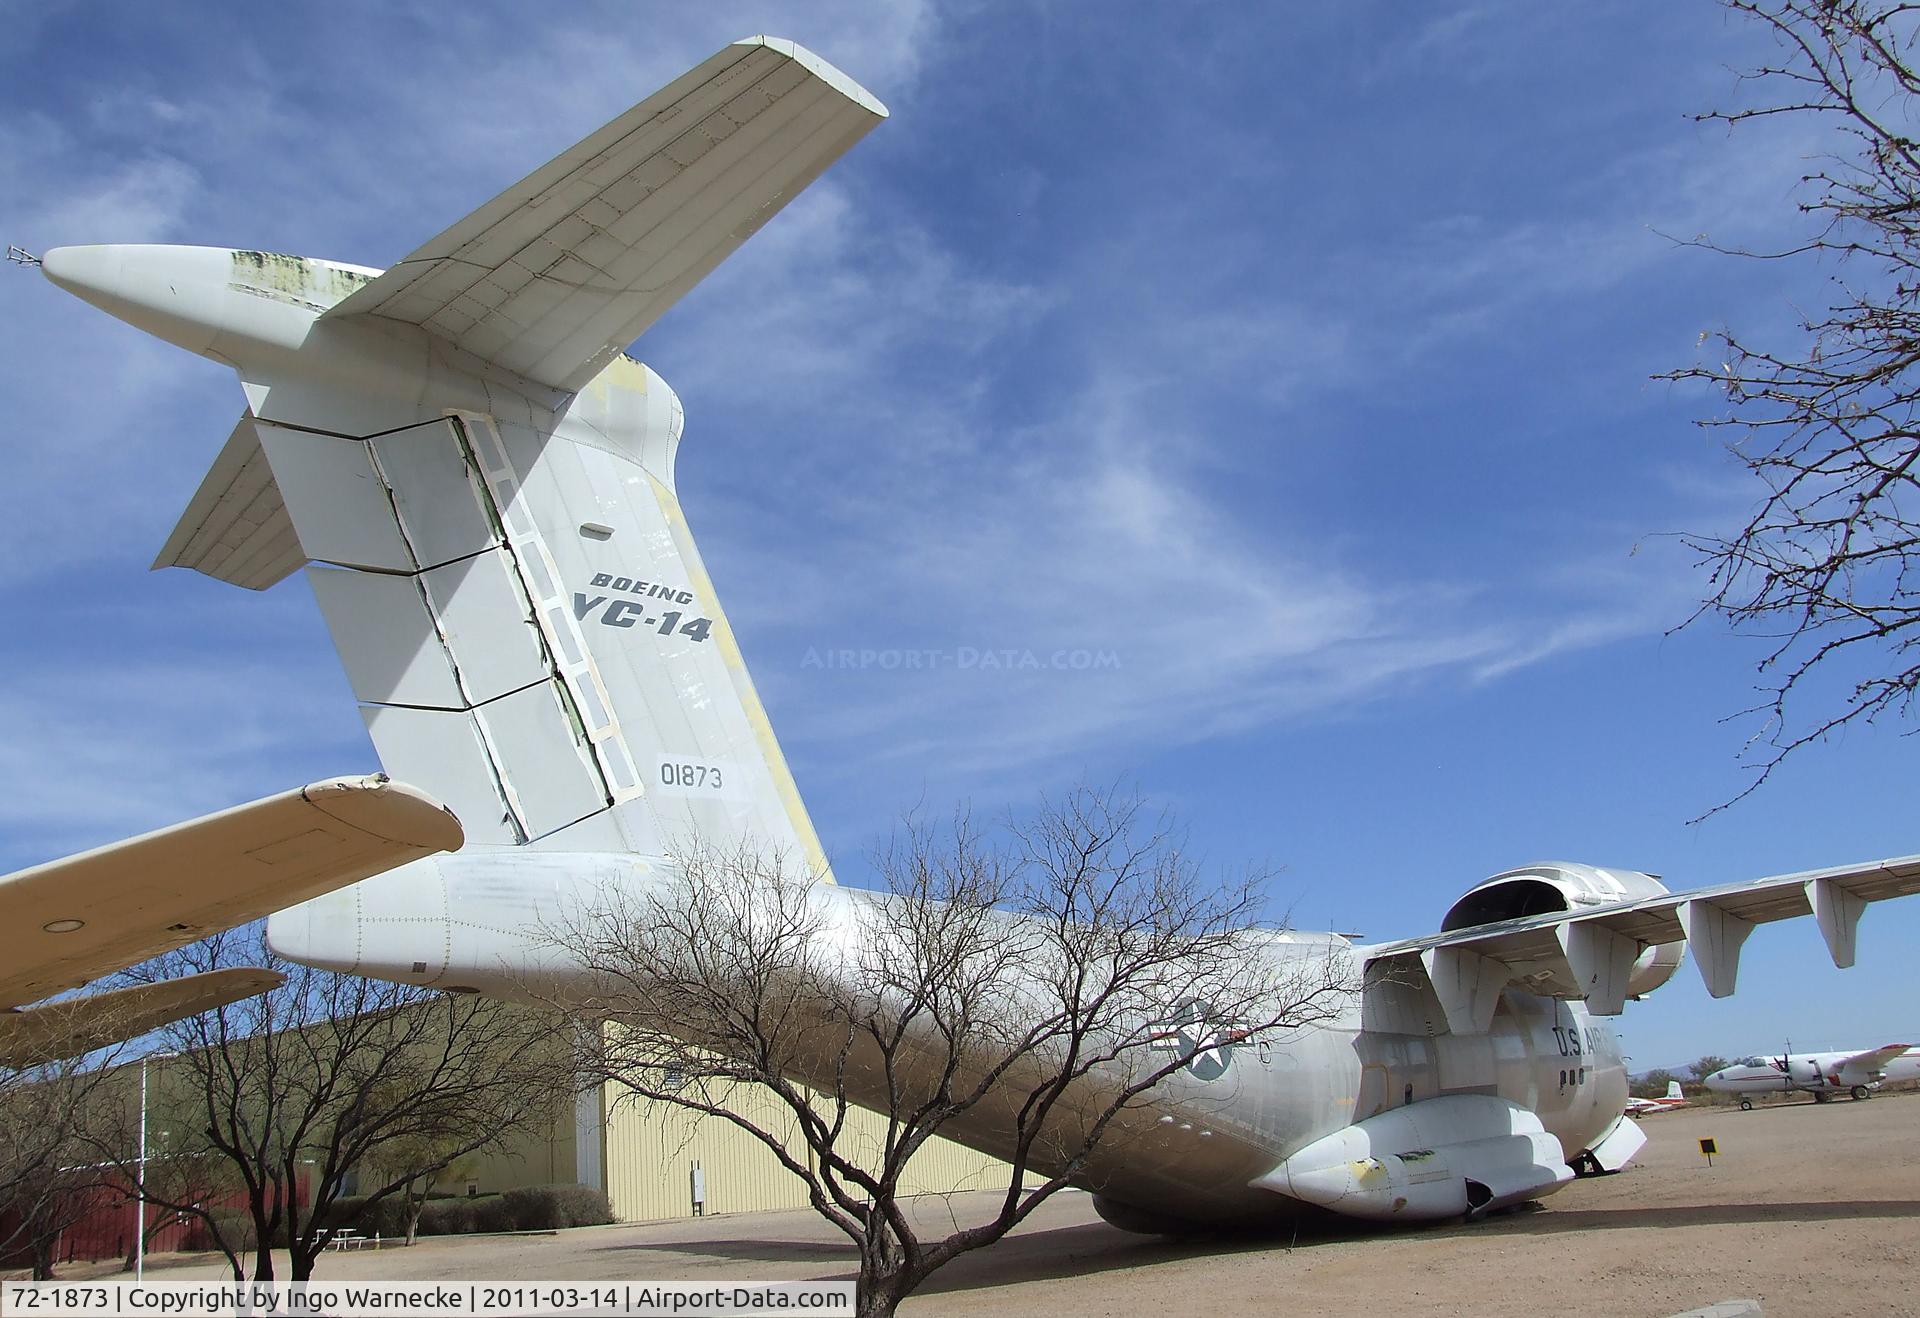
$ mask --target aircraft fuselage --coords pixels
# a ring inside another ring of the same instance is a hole
[[[1571,1159],[1592,1146],[1619,1120],[1626,1097],[1626,1076],[1616,1036],[1580,1004],[1515,992],[1504,994],[1485,1035],[1417,1034],[1370,1027],[1367,998],[1355,987],[1328,1020],[1236,1044],[1222,1021],[1220,1046],[1206,1049],[1122,1116],[1078,1181],[1108,1199],[1196,1223],[1282,1215],[1302,1205],[1252,1182],[1316,1141],[1379,1114],[1449,1095],[1488,1095],[1531,1111]],[[586,973],[569,963],[564,938],[542,937],[615,887],[640,894],[679,880],[669,863],[620,854],[549,853],[482,850],[433,859],[280,913],[268,925],[275,950],[306,963],[402,982],[509,997],[527,997],[536,979],[542,995],[591,988]],[[944,1125],[939,1133],[992,1156],[1012,1157],[1013,1129],[999,1110],[986,1103]],[[822,883],[812,891],[825,938],[855,940],[872,893]],[[1336,976],[1354,963],[1350,942],[1335,934],[1275,933],[1269,955],[1295,964],[1336,962]],[[848,1100],[885,1111],[887,1094],[863,1091],[858,1077],[849,1082]]]

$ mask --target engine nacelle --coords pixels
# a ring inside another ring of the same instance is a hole
[[[1574,1178],[1561,1145],[1531,1110],[1490,1095],[1446,1095],[1386,1111],[1314,1141],[1250,1184],[1351,1217],[1383,1221],[1428,1221],[1480,1214],[1553,1192]]]
[[[1529,916],[1560,912],[1662,895],[1668,891],[1655,875],[1570,862],[1546,862],[1517,868],[1491,877],[1471,889],[1449,909],[1441,923],[1442,933]],[[1646,947],[1633,964],[1627,992],[1636,998],[1662,986],[1678,970],[1684,955],[1684,941]]]

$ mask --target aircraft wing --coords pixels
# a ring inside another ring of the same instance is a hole
[[[36,1006],[0,1011],[0,1066],[22,1067],[87,1053],[146,1033],[172,1021],[277,988],[286,978],[278,972],[260,968],[231,968],[43,1003]]]
[[[327,780],[0,878],[0,929],[8,930],[8,957],[0,966],[0,1009],[37,1001],[226,928],[230,928],[434,852],[457,849],[464,838],[459,823],[441,804],[417,790],[379,776]]]
[[[1832,1069],[1837,1071],[1848,1070],[1876,1074],[1882,1071],[1888,1063],[1910,1051],[1915,1046],[1908,1043],[1896,1043],[1865,1051],[1843,1059]]]
[[[327,317],[371,314],[416,324],[472,353],[538,383],[566,391],[578,390],[821,172],[886,116],[885,107],[845,74],[793,42],[757,36],[729,46],[469,215],[330,309]]]
[[[1455,1032],[1484,1032],[1500,990],[1511,982],[1542,995],[1585,1000],[1595,1014],[1612,1016],[1622,1011],[1633,962],[1647,946],[1686,941],[1711,995],[1725,997],[1734,991],[1740,948],[1755,924],[1814,915],[1836,967],[1853,965],[1857,924],[1867,903],[1920,893],[1920,856],[1907,856],[1477,925],[1447,933],[1358,949],[1375,981],[1429,982]]]

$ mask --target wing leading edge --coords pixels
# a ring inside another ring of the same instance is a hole
[[[320,782],[0,878],[0,927],[9,930],[9,957],[0,971],[0,1010],[49,997],[215,932],[230,928],[421,857],[460,846],[464,837],[458,821],[439,802],[412,788],[378,775]]]
[[[1741,948],[1755,925],[1813,915],[1837,968],[1854,964],[1857,925],[1867,903],[1920,893],[1920,856],[1906,856],[1468,927],[1451,932],[1362,949],[1370,982],[1430,985],[1454,1033],[1485,1032],[1502,988],[1513,982],[1547,996],[1584,1000],[1596,1015],[1616,1015],[1623,1009],[1632,965],[1645,947],[1686,941],[1710,994],[1717,998],[1734,992]]]
[[[1887,1064],[1911,1051],[1915,1045],[1908,1043],[1895,1043],[1872,1049],[1843,1058],[1835,1070],[1853,1069],[1878,1075],[1883,1071]]]

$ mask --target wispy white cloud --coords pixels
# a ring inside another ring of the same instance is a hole
[[[128,654],[101,654],[33,670],[14,669],[0,691],[0,784],[0,869],[35,863],[341,772],[367,771],[367,752],[315,696],[349,699],[323,682],[319,690],[302,668],[253,655],[212,662],[197,657],[155,661]]]
[[[1142,189],[1123,215],[1078,217],[1074,239],[1021,264],[955,238],[941,211],[953,198],[886,191],[837,170],[807,192],[639,345],[689,401],[682,491],[788,739],[858,779],[885,765],[933,764],[964,778],[1229,735],[1478,681],[1656,627],[1644,578],[1522,579],[1419,554],[1370,554],[1364,508],[1347,536],[1315,534],[1271,476],[1317,441],[1318,407],[1418,373],[1459,344],[1496,342],[1511,320],[1563,298],[1599,296],[1644,273],[1667,247],[1646,231],[1647,214],[1692,216],[1718,195],[1678,155],[1652,160],[1602,206],[1559,222],[1508,206],[1412,220],[1398,244],[1277,253],[1265,225],[1204,198]],[[508,33],[484,10],[390,20],[378,58],[292,72],[240,42],[218,87],[142,74],[102,92],[81,121],[0,132],[8,227],[40,243],[84,238],[228,242],[377,262],[392,259],[720,44],[761,25],[760,10],[742,5],[642,28],[625,8],[586,9]],[[0,506],[0,581],[44,583],[81,565],[145,560],[171,524],[240,405],[229,377],[15,278],[0,289],[23,478]],[[930,4],[810,10],[804,39],[895,104],[913,106],[944,20]],[[77,755],[67,774],[81,803],[154,747],[192,740],[194,700],[159,674],[101,725],[129,730],[126,762]],[[1113,655],[1114,666],[834,671],[801,668],[807,652],[852,647]],[[206,752],[244,769],[204,780],[230,792],[308,738],[356,746],[346,700],[311,724],[247,725]],[[1486,40],[1484,15],[1466,11],[1417,35],[1408,57],[1433,60]],[[187,691],[256,678],[245,650],[208,653]],[[1266,168],[1258,125],[1234,122],[1227,132],[1242,180]],[[1038,206],[1056,183],[1007,149],[1008,189]],[[289,698],[332,659],[317,648],[264,696]],[[24,745],[64,735],[16,705]],[[27,817],[78,818],[57,799],[36,797]],[[49,700],[65,678],[49,668],[23,683]],[[234,594],[226,607],[256,617],[259,603]],[[142,798],[137,814],[190,802]]]

